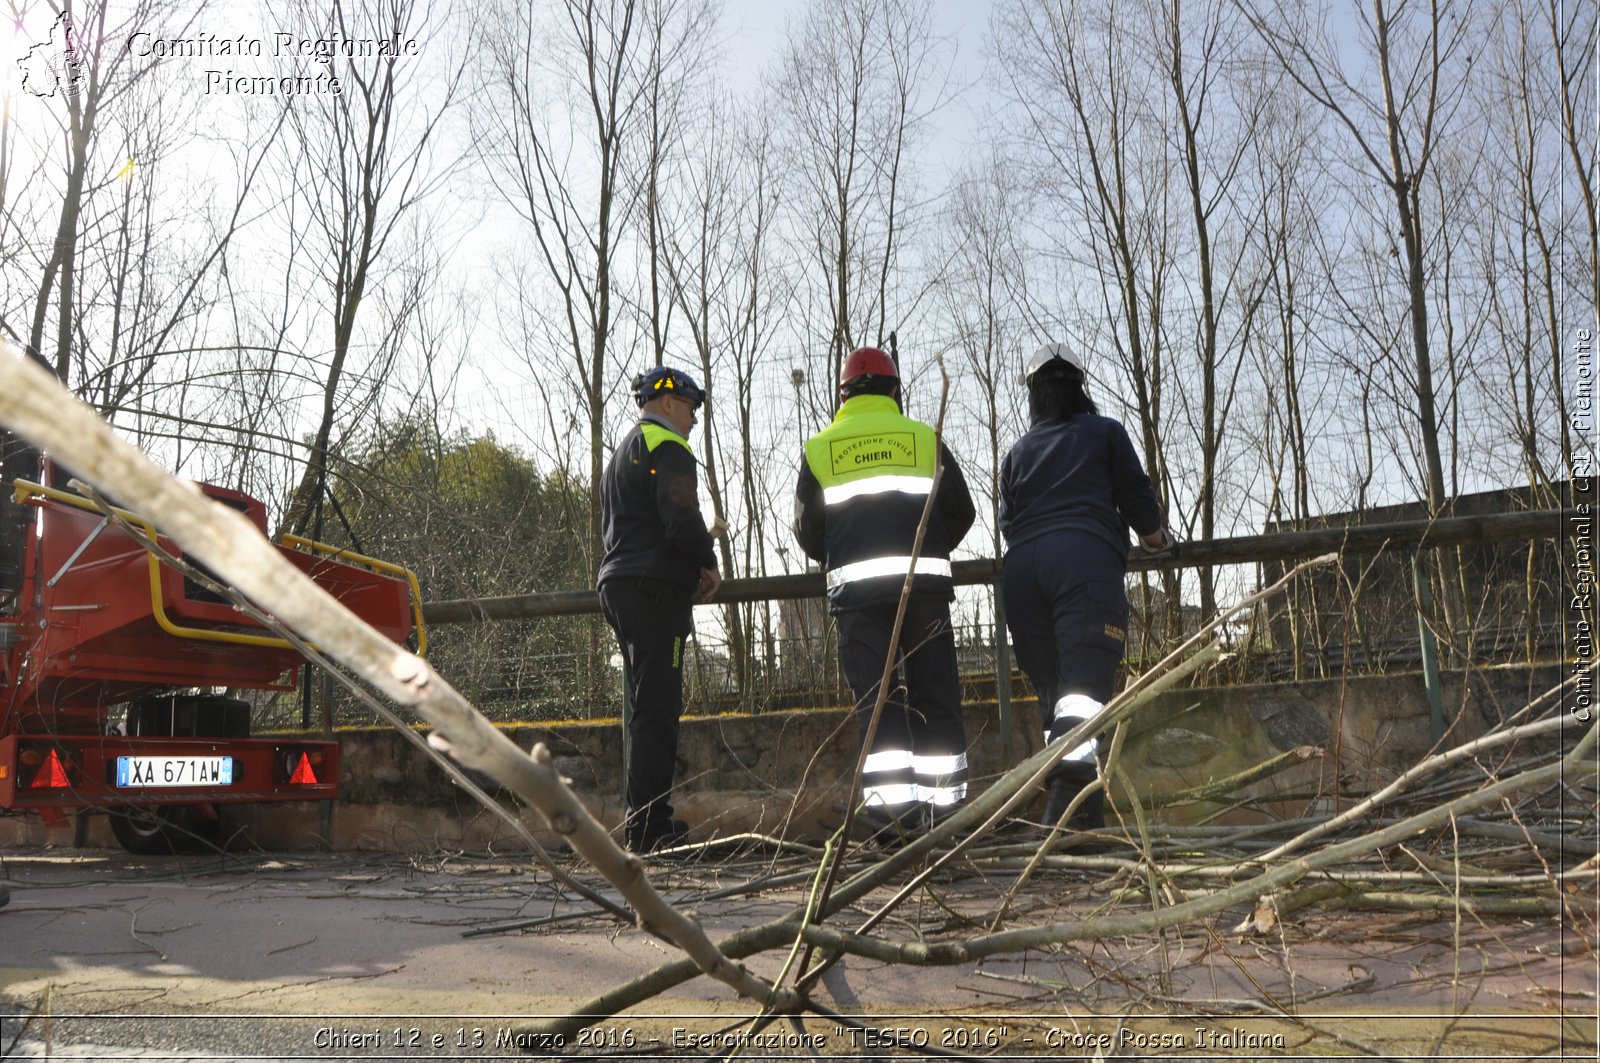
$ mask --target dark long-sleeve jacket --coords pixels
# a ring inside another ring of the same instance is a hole
[[[701,569],[718,566],[712,540],[698,505],[696,462],[686,440],[665,422],[647,415],[621,439],[601,480],[602,535],[604,554],[597,582],[619,577],[645,577],[694,588],[699,584]]]
[[[974,522],[975,508],[958,462],[928,426],[901,414],[893,397],[863,394],[844,401],[831,424],[807,442],[796,488],[795,535],[803,551],[825,568],[830,607],[837,610],[897,601],[908,570],[917,528],[939,463],[943,465],[933,514],[917,562],[912,594],[954,598],[949,557]]]
[[[1062,420],[1053,418],[1034,425],[1013,446],[1001,464],[1000,528],[1010,548],[1055,531],[1089,534],[1105,542],[1126,563],[1129,526],[1142,537],[1163,527],[1163,516],[1152,485],[1121,423],[1110,418],[1084,413]]]

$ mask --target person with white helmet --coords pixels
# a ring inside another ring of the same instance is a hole
[[[689,825],[673,818],[669,795],[673,780],[683,702],[683,648],[692,627],[692,604],[710,600],[721,584],[711,533],[700,511],[697,490],[697,464],[687,442],[706,394],[686,372],[659,366],[633,380],[634,398],[641,411],[640,421],[621,439],[602,477],[600,492],[604,554],[597,579],[602,611],[620,644],[631,710],[624,736],[626,822],[624,842],[635,853],[647,853],[682,842]]]
[[[950,554],[975,521],[975,507],[958,463],[930,426],[902,414],[899,369],[882,349],[867,347],[850,352],[840,372],[840,405],[831,424],[806,442],[796,490],[795,536],[806,554],[824,566],[829,607],[839,630],[841,668],[855,695],[859,738],[864,744],[887,660],[894,655],[893,684],[864,760],[862,785],[863,814],[878,840],[891,843],[907,840],[963,802],[968,772],[957,657],[949,607],[954,596]],[[941,464],[933,513],[917,557],[912,556],[920,521]],[[891,645],[898,605],[909,573],[913,583],[898,645]]]
[[[1125,647],[1129,611],[1124,587],[1131,526],[1147,555],[1166,555],[1176,551],[1150,480],[1122,424],[1100,414],[1086,391],[1086,373],[1070,349],[1059,342],[1041,346],[1024,365],[1031,426],[1004,457],[1001,469],[1000,527],[1007,544],[1002,576],[1008,623],[1018,661],[1038,693],[1047,742],[1060,737],[1100,711],[1112,695]],[[1092,737],[1067,750],[1050,775],[1045,821],[1055,825],[1076,795],[1096,779],[1097,740]],[[1086,797],[1068,826],[1090,829],[1103,825],[1102,789]]]

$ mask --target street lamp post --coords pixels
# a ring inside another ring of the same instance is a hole
[[[795,391],[795,400],[797,435],[797,442],[803,451],[805,439],[802,414],[802,390],[806,381],[806,374],[802,368],[794,368],[791,372],[791,382]]]

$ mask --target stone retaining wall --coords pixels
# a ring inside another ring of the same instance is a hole
[[[1331,808],[1335,788],[1347,795],[1368,793],[1419,760],[1431,745],[1430,710],[1419,674],[1171,691],[1145,710],[1128,729],[1122,761],[1126,776],[1113,789],[1124,801],[1128,782],[1142,795],[1170,793],[1234,774],[1287,750],[1305,746],[1322,752],[1248,790],[1272,815],[1297,816]],[[800,838],[820,836],[841,820],[856,738],[848,711],[795,711],[685,718],[680,741],[676,809],[703,836],[756,830]],[[523,845],[503,822],[481,808],[403,736],[389,729],[342,731],[342,793],[326,825],[320,805],[242,806],[225,810],[236,844],[288,850],[327,844],[343,849],[518,851]],[[620,724],[613,720],[507,728],[520,747],[543,741],[596,817],[613,826],[621,816]],[[1449,745],[1472,739],[1558,682],[1562,670],[1554,665],[1535,668],[1502,668],[1446,675],[1443,686]],[[1043,742],[1036,703],[1016,703],[1009,746],[994,703],[968,706],[969,756],[975,789],[981,789]],[[0,844],[73,844],[72,828],[48,830],[33,816],[0,819]],[[1218,810],[1216,804],[1194,803],[1165,808],[1160,816],[1189,822]],[[102,816],[91,816],[78,835],[89,845],[113,846]],[[523,822],[549,842],[538,816],[525,813]]]

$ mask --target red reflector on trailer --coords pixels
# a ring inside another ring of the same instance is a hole
[[[52,749],[40,770],[35,776],[31,783],[31,788],[67,788],[70,783],[56,750]]]
[[[318,780],[311,766],[308,756],[302,753],[295,769],[287,782],[291,785],[318,785]]]

